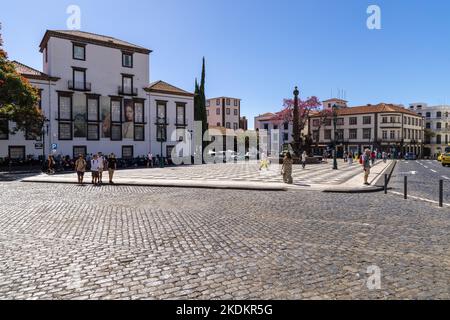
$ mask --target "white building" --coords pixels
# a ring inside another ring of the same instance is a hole
[[[425,118],[425,128],[430,129],[436,136],[429,138],[425,137],[424,156],[435,156],[445,151],[445,148],[450,146],[450,105],[429,106],[425,103],[414,103],[409,105],[409,109],[416,112]]]
[[[166,146],[163,150],[164,158],[177,142],[171,140],[172,132],[177,128],[193,129],[193,95],[161,81],[150,85],[150,50],[115,38],[79,31],[46,31],[39,48],[43,54],[43,73],[17,63],[18,71],[30,79],[30,75],[40,79],[33,79],[32,83],[42,90],[42,110],[49,122],[44,135],[46,142],[45,151],[55,154],[74,156],[101,152],[105,154],[114,153],[120,158],[129,158],[147,155],[150,151],[155,155],[160,154],[159,144],[156,138],[158,128],[164,127],[166,133],[162,137]],[[27,142],[21,135],[0,142],[0,157],[10,156],[19,157],[19,148],[25,149],[25,155],[40,155],[33,142]],[[157,121],[157,101],[166,102],[166,111],[163,126]],[[13,147],[13,155],[9,150]],[[182,116],[183,123],[179,123]]]
[[[266,113],[255,117],[254,128],[259,131],[264,130],[267,132],[267,145],[272,147],[273,150],[278,144],[278,151],[281,152],[285,146],[293,142],[293,122],[281,122],[276,118],[276,114],[272,113]]]

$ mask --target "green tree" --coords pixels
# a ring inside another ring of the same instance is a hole
[[[206,95],[205,91],[206,77],[206,66],[205,59],[203,56],[202,72],[200,86],[196,78],[195,82],[195,86],[194,109],[194,121],[202,121],[202,137],[208,129],[207,113],[206,108]],[[202,152],[207,144],[205,142],[202,147]]]
[[[12,134],[18,131],[26,131],[31,134],[37,135],[41,134],[44,118],[41,111],[37,107],[39,97],[37,89],[32,86],[27,79],[22,76],[16,71],[15,67],[7,58],[7,54],[2,48],[2,43],[0,43],[0,118],[15,122],[15,127],[11,129]]]

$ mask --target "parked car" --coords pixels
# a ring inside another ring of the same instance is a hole
[[[443,154],[439,154],[437,160],[437,161],[442,162],[442,160]]]
[[[417,158],[415,153],[409,152],[405,154],[404,159],[407,160],[416,160]]]
[[[443,154],[441,158],[442,159],[441,162],[444,167],[446,166],[450,166],[450,153],[445,153],[447,154]]]

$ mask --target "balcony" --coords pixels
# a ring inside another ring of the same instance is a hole
[[[138,89],[136,88],[120,86],[118,88],[118,93],[119,95],[132,96],[137,96],[138,94]]]
[[[68,81],[68,88],[69,90],[80,91],[91,91],[91,83],[86,82],[82,82]]]

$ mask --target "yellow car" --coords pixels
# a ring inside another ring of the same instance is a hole
[[[443,154],[439,154],[437,160],[437,161],[441,162],[442,160]]]
[[[450,166],[450,153],[446,153],[441,156],[441,160],[442,164],[445,168],[445,166]]]

